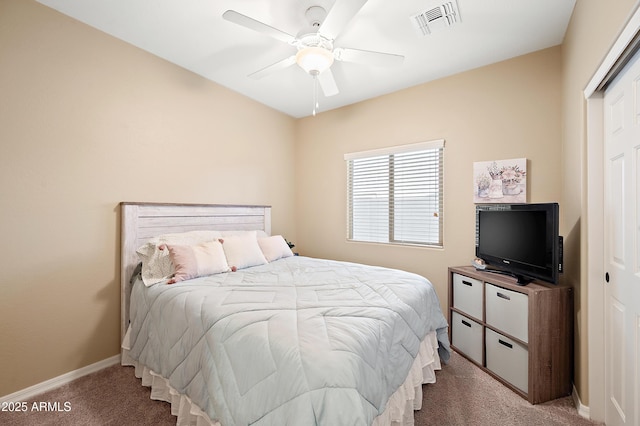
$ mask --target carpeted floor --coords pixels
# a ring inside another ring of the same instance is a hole
[[[437,383],[423,386],[423,409],[415,413],[415,426],[435,425],[440,426],[487,425],[576,426],[596,424],[579,416],[570,396],[533,406],[454,352],[450,363],[437,373]],[[176,418],[170,414],[170,407],[168,403],[150,400],[150,390],[142,386],[130,367],[114,366],[76,380],[59,388],[40,395],[26,402],[26,412],[16,412],[0,411],[0,424],[18,426],[63,425],[68,426],[83,425],[154,426],[175,425]]]
[[[437,383],[423,386],[423,408],[415,413],[415,425],[457,426],[462,425],[474,426],[495,425],[524,426],[585,426],[602,424],[587,420],[579,415],[571,396],[561,398],[541,404],[532,405],[457,353],[453,352],[450,363],[437,373]]]

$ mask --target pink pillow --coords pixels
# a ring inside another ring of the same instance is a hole
[[[203,276],[230,271],[222,246],[219,241],[211,241],[193,245],[164,245],[160,247],[161,249],[168,248],[170,257],[175,269],[175,276],[167,282],[170,284]]]

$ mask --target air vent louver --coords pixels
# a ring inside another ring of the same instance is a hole
[[[424,36],[428,35],[437,30],[446,28],[461,21],[457,3],[455,0],[442,3],[438,3],[437,5],[424,10],[413,15],[410,18],[418,34]]]

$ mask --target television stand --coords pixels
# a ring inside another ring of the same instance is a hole
[[[517,285],[513,277],[499,273],[485,274],[471,266],[449,267],[449,310],[449,337],[453,349],[531,403],[535,404],[570,395],[572,391],[573,331],[573,288],[566,286],[556,285],[534,280],[526,286]]]

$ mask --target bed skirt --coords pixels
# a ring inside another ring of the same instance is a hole
[[[422,408],[422,384],[435,383],[436,379],[435,371],[441,368],[440,359],[438,355],[438,344],[435,330],[427,335],[420,345],[419,353],[414,362],[405,381],[391,396],[383,413],[374,419],[372,426],[414,426],[414,411]],[[136,377],[141,379],[143,385],[151,388],[151,399],[164,401],[171,404],[171,413],[177,417],[176,426],[221,426],[220,422],[214,421],[185,395],[181,394],[170,386],[168,380],[155,373],[129,356],[128,331],[122,346],[122,366],[134,366]]]

